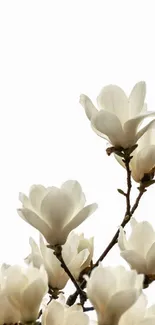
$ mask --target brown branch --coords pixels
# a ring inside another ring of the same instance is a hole
[[[87,299],[87,295],[86,294],[79,285],[70,271],[64,261],[62,255],[62,247],[59,245],[55,247],[55,251],[54,253],[58,259],[61,263],[62,268],[63,268],[71,280],[75,287],[77,291],[77,297],[79,294],[80,298],[80,299],[83,305],[84,303]]]
[[[133,158],[130,156],[131,152],[129,153],[124,151],[124,154],[123,161],[125,165],[127,173],[127,193],[124,193],[124,194],[126,198],[126,210],[125,215],[122,222],[120,226],[124,228],[126,225],[130,220],[133,214],[137,208],[140,200],[142,196],[146,190],[144,184],[141,184],[139,188],[138,187],[139,193],[134,204],[132,208],[131,209],[130,197],[131,189],[132,185],[131,180],[130,161]],[[99,265],[99,261],[100,263],[106,256],[109,252],[114,246],[117,242],[119,234],[119,228],[106,248],[93,266],[90,272],[90,274],[92,270]],[[73,294],[68,297],[67,304],[70,306],[74,304],[78,296],[78,292],[76,290]],[[84,289],[86,285],[86,280],[83,280],[80,286],[82,290],[83,289]]]

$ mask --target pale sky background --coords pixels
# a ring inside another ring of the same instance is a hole
[[[16,210],[20,205],[18,198],[18,191],[27,193],[31,184],[38,183],[48,186],[53,185],[58,186],[67,179],[77,179],[81,184],[89,203],[97,202],[99,206],[98,211],[79,227],[78,231],[83,231],[87,237],[95,235],[95,259],[99,256],[110,240],[122,220],[125,210],[124,198],[117,192],[117,188],[126,189],[125,171],[117,163],[113,157],[108,157],[105,152],[107,143],[93,132],[82,108],[79,103],[79,95],[84,92],[94,101],[103,86],[111,83],[119,85],[128,93],[137,81],[145,80],[147,84],[147,100],[150,111],[155,109],[155,4],[154,0],[131,0],[125,1],[113,0],[76,0],[36,1],[32,0],[8,1],[2,0],[0,4],[0,164],[0,196],[1,200],[0,225],[0,262],[18,263],[29,253],[29,235],[38,238],[38,232],[19,218]],[[154,203],[155,187],[151,187],[145,195],[136,214],[138,220],[149,220],[155,228],[155,218]],[[115,248],[104,261],[104,265],[126,264],[119,256],[119,251]],[[147,291],[151,302],[155,302],[154,294],[155,283]],[[133,200],[136,194],[136,184],[133,184]]]

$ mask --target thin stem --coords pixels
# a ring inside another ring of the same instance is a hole
[[[94,309],[94,307],[83,307],[83,311],[86,312],[93,311]]]
[[[77,296],[80,295],[81,301],[84,303],[87,299],[86,293],[85,293],[76,281],[74,277],[68,268],[63,259],[62,254],[62,248],[61,246],[57,246],[55,247],[55,251],[54,253],[58,259],[61,263],[62,268],[63,268],[73,283],[77,291]]]

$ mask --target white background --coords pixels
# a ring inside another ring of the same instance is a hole
[[[117,188],[125,189],[126,183],[124,170],[117,163],[112,156],[108,157],[105,152],[107,144],[92,131],[83,109],[79,103],[79,94],[84,93],[91,97],[94,102],[101,88],[109,83],[118,84],[128,93],[137,81],[143,80],[147,81],[147,101],[150,110],[155,109],[155,36],[154,1],[131,0],[125,1],[96,0],[34,1],[6,1],[2,0],[0,4],[0,208],[0,262],[18,263],[29,253],[28,239],[30,235],[37,239],[39,234],[33,228],[22,221],[17,214],[16,210],[20,205],[18,198],[18,191],[27,193],[31,184],[58,185],[68,179],[76,179],[80,182],[87,197],[89,203],[95,202],[99,203],[99,209],[92,217],[79,227],[79,231],[84,231],[86,236],[95,235],[95,259],[99,256],[110,240],[122,220],[125,210],[124,198],[117,192]],[[155,212],[154,208],[155,188],[151,187],[144,197],[136,215],[138,220],[150,220],[155,228]],[[120,257],[118,249],[114,249],[104,261],[104,265],[115,265],[122,263],[126,265]],[[153,284],[148,291],[150,302],[155,302],[154,295],[155,285]],[[137,184],[133,184],[133,200],[135,196]]]

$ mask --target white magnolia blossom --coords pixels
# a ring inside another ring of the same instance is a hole
[[[118,240],[118,244],[121,251],[121,256],[129,263],[132,268],[137,270],[137,272],[147,274],[155,274],[155,232],[152,226],[149,222],[145,221],[141,222],[138,222],[132,217],[131,221],[130,219],[130,224],[132,228],[132,231],[130,236],[128,240],[127,239],[124,231],[121,227]]]
[[[19,215],[26,221],[41,232],[49,244],[53,245],[60,244],[60,245],[64,244],[66,240],[68,235],[72,230],[78,226],[89,216],[97,209],[97,204],[95,203],[85,206],[86,199],[84,194],[80,185],[77,181],[69,180],[62,184],[60,189],[56,187],[50,187],[46,188],[41,185],[33,185],[30,189],[29,197],[23,194],[20,194],[20,200],[23,205],[22,209],[18,209]]]
[[[138,275],[136,271],[127,271],[123,266],[111,267],[102,267],[101,265],[92,271],[90,278],[86,277],[87,283],[87,293],[88,297],[95,309],[97,313],[98,321],[99,325],[116,325],[118,322],[122,314],[135,303],[142,291],[144,277],[142,274]]]
[[[0,325],[7,324],[14,324],[20,321],[20,313],[19,309],[14,306],[9,300],[9,299],[5,290],[5,277],[6,271],[5,273],[6,268],[5,264],[3,264],[0,269]]]
[[[130,308],[122,315],[118,324],[119,325],[154,325],[155,323],[155,305],[154,305],[147,309],[147,299],[145,295],[143,294],[141,294],[141,295],[134,305]]]
[[[31,254],[25,259],[26,263],[33,263],[33,266],[39,268],[43,263],[47,272],[49,285],[54,289],[58,289],[60,290],[64,288],[69,278],[68,276],[62,267],[60,262],[54,254],[53,250],[47,247],[41,235],[40,236],[40,248],[36,243],[31,237],[29,241],[31,248]],[[94,246],[93,243],[93,238],[87,239],[84,238],[83,234],[78,235],[73,232],[69,234],[66,242],[62,248],[62,256],[66,265],[76,279],[78,279],[80,272],[90,265],[92,259]]]
[[[70,307],[69,307],[65,305],[60,302],[53,300],[46,308],[43,314],[42,319],[42,325],[88,325],[89,323],[89,317],[82,311],[82,307],[78,305],[74,305]]]
[[[94,131],[100,136],[104,138],[114,146],[119,147],[127,148],[132,146],[137,143],[138,139],[149,129],[153,122],[154,121],[149,122],[144,128],[140,128],[142,121],[149,116],[154,116],[155,113],[151,112],[146,112],[146,107],[144,103],[146,91],[146,86],[144,82],[140,82],[135,85],[130,94],[129,99],[123,90],[119,87],[115,85],[109,85],[103,88],[97,98],[97,103],[99,108],[99,112],[95,107],[89,97],[83,94],[80,97],[80,104],[84,107],[87,117],[91,121],[91,125]]]
[[[42,300],[44,296],[48,291],[48,284],[46,271],[45,271],[43,266],[39,269],[30,266],[27,268],[23,268],[17,265],[8,268],[6,275],[5,282],[5,293],[7,298],[8,296],[9,301],[13,306],[15,308],[20,311],[20,320],[22,323],[35,321],[38,317],[40,307]]]
[[[151,129],[147,130],[145,134],[140,138],[138,142],[137,141],[138,146],[132,153],[133,158],[131,159],[130,164],[131,175],[136,182],[139,182],[144,179],[144,177],[148,180],[152,178],[153,178],[154,174],[155,160],[155,128],[149,128]],[[115,157],[120,164],[125,168],[125,166],[120,156],[116,155],[115,156]]]

